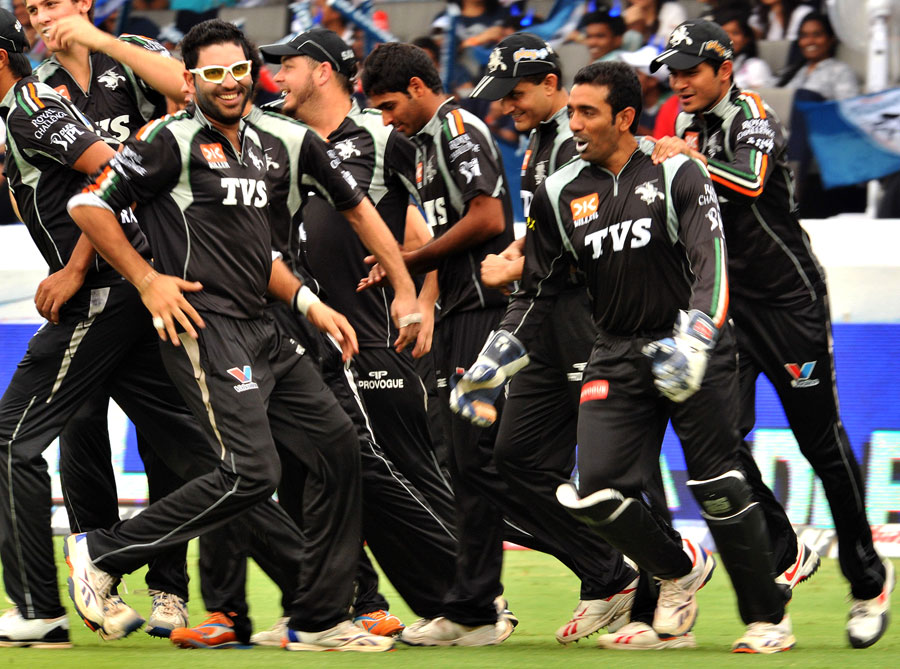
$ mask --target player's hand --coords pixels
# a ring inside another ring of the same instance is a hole
[[[49,29],[48,37],[55,42],[64,50],[68,50],[74,45],[79,44],[93,51],[100,51],[110,39],[114,39],[111,35],[97,28],[88,20],[80,15],[72,15],[56,19]]]
[[[42,317],[54,324],[59,324],[59,309],[83,286],[84,274],[76,270],[71,270],[66,267],[50,275],[39,284],[34,299],[37,310]]]
[[[387,273],[380,264],[376,262],[374,255],[364,257],[364,261],[368,264],[372,265],[368,275],[359,281],[356,291],[361,292],[371,287],[381,285],[386,279]]]
[[[153,317],[153,323],[161,340],[170,340],[174,346],[179,346],[180,342],[175,327],[176,320],[192,338],[197,339],[198,335],[194,325],[198,328],[205,328],[205,323],[193,306],[184,297],[183,292],[195,292],[203,289],[199,282],[190,282],[174,276],[152,273],[141,282],[139,289],[142,301]]]
[[[656,141],[654,147],[651,157],[654,164],[659,164],[669,158],[682,154],[692,158],[699,159],[706,165],[706,157],[690,147],[684,139],[676,137],[665,137]]]
[[[489,427],[496,419],[496,410],[493,405],[507,380],[529,363],[529,358],[524,347],[514,336],[503,330],[499,330],[491,335],[474,363],[455,384],[451,392],[450,401],[451,410],[479,427]]]
[[[654,383],[662,394],[673,402],[683,402],[695,393],[701,386],[708,360],[709,353],[715,345],[718,335],[718,330],[707,314],[693,309],[689,314],[681,310],[676,325],[674,337],[652,342],[643,348],[643,353],[652,360],[652,372],[655,378]]]
[[[419,300],[419,311],[422,316],[422,320],[416,342],[412,352],[413,358],[420,358],[430,352],[432,345],[434,326],[434,303],[427,300],[423,301]]]
[[[391,305],[391,317],[399,332],[398,338],[394,342],[395,349],[398,353],[402,351],[409,345],[415,344],[424,318],[420,309],[414,290],[410,295],[402,295],[397,293]]]
[[[481,280],[487,287],[499,289],[506,295],[510,294],[510,284],[521,277],[523,262],[521,254],[519,259],[509,259],[502,254],[489,254],[481,261]]]
[[[340,313],[331,308],[322,302],[318,301],[309,306],[305,317],[321,331],[331,335],[340,346],[342,351],[342,360],[346,363],[359,351],[357,337],[354,329],[347,319]]]

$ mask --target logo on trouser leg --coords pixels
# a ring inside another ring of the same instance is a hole
[[[582,388],[580,398],[580,403],[584,403],[588,401],[597,400],[603,400],[608,397],[609,389],[609,382],[606,380],[596,380],[586,383]]]
[[[257,389],[258,385],[252,381],[252,371],[250,365],[244,365],[242,369],[235,367],[227,370],[227,372],[239,382],[239,385],[232,386],[236,392],[244,392],[248,390]]]
[[[792,378],[791,382],[791,386],[795,388],[800,388],[813,387],[819,385],[819,379],[814,379],[810,378],[816,365],[816,361],[804,362],[801,367],[796,363],[788,363],[783,365]]]

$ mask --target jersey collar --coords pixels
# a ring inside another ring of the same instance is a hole
[[[426,136],[433,137],[439,135],[444,116],[457,106],[453,97],[448,97],[438,108],[432,117],[415,136],[424,138]]]

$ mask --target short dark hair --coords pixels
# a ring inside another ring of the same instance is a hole
[[[25,54],[12,52],[7,51],[10,73],[18,79],[23,78],[32,74],[32,67],[28,58]]]
[[[211,19],[200,23],[192,27],[184,37],[181,43],[181,51],[186,70],[196,68],[200,49],[212,45],[227,43],[232,43],[241,47],[247,60],[257,61],[256,48],[246,37],[242,31],[233,24],[219,19]],[[259,74],[257,69],[253,74]]]
[[[621,36],[625,34],[626,28],[624,21],[620,15],[612,16],[607,11],[596,11],[585,14],[579,22],[579,28],[584,29],[587,25],[594,24],[604,24],[608,26],[615,36]]]
[[[524,76],[521,80],[531,83],[535,85],[540,85],[548,75],[553,74],[557,77],[556,87],[557,91],[562,89],[562,75],[560,67],[556,67],[547,72],[531,75]]]
[[[607,97],[606,101],[611,107],[613,118],[620,112],[629,107],[635,108],[635,116],[630,128],[631,133],[636,133],[640,116],[642,111],[642,95],[640,83],[634,68],[623,62],[615,61],[594,63],[584,67],[577,72],[574,79],[574,84],[588,84],[607,87]]]
[[[440,76],[432,60],[424,50],[410,44],[393,42],[380,44],[367,58],[363,68],[362,83],[363,89],[368,96],[397,92],[406,93],[412,77],[419,77],[429,89],[436,93],[441,93],[443,89]]]

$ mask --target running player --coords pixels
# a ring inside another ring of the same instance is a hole
[[[744,439],[754,427],[756,381],[761,372],[773,383],[800,449],[822,482],[835,524],[842,572],[850,583],[853,601],[846,630],[852,647],[865,648],[880,640],[888,625],[891,592],[895,582],[892,562],[877,555],[866,515],[863,479],[839,413],[832,347],[831,325],[826,279],[798,219],[791,174],[787,164],[785,135],[780,122],[757,93],[740,91],[733,83],[732,43],[718,24],[699,20],[683,23],[673,31],[666,50],[657,57],[650,69],[668,66],[673,90],[680,97],[683,111],[676,123],[678,137],[661,139],[652,155],[657,162],[681,153],[706,163],[720,201],[729,250],[729,270],[733,287],[731,309],[736,328],[740,365],[740,430]],[[763,483],[747,442],[743,441],[742,464],[767,515],[781,584],[791,587],[814,572],[819,562],[816,554],[797,540],[782,507]]]
[[[657,462],[664,430],[670,418],[681,440],[691,480],[687,483],[697,499],[737,592],[740,614],[749,628],[732,649],[737,652],[777,652],[795,644],[782,593],[775,584],[763,513],[751,500],[749,488],[738,468],[736,429],[730,419],[736,400],[736,359],[732,334],[726,320],[728,297],[725,248],[719,211],[708,176],[701,164],[680,156],[655,166],[650,158],[653,142],[633,136],[641,108],[640,85],[634,72],[623,63],[598,63],[579,70],[567,107],[580,158],[554,173],[538,189],[530,210],[534,233],[526,238],[524,281],[501,323],[452,394],[452,408],[471,420],[484,425],[484,405],[499,394],[505,379],[529,363],[524,346],[536,337],[568,277],[570,258],[586,276],[598,333],[584,376],[578,426],[577,480],[559,487],[558,500],[660,581],[660,595],[652,627],[661,636],[681,636],[692,628],[697,614],[696,593],[712,575],[713,558],[653,513],[641,497],[648,459]]]

